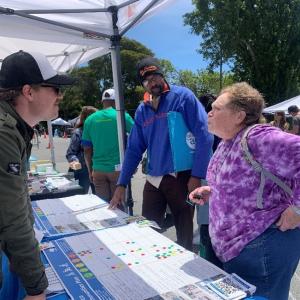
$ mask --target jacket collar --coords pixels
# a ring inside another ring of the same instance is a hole
[[[6,101],[0,101],[0,108],[4,113],[8,113],[10,115],[17,121],[17,125],[16,126],[18,130],[23,138],[27,146],[31,141],[34,133],[34,132],[32,127],[27,124],[20,116],[16,111],[12,104]]]

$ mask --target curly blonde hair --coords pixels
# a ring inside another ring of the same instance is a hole
[[[226,87],[221,90],[220,95],[227,93],[229,94],[230,102],[228,105],[234,110],[241,111],[245,111],[246,115],[244,122],[247,126],[259,123],[262,117],[262,112],[265,106],[265,102],[263,97],[261,93],[246,82],[239,82],[241,83],[236,83]]]

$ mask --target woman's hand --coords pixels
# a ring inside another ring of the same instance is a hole
[[[287,209],[283,211],[278,222],[276,224],[282,232],[290,229],[294,229],[300,225],[300,215],[299,215],[294,211],[292,207],[288,207]]]
[[[208,202],[210,194],[211,194],[211,188],[208,186],[204,186],[197,188],[189,194],[189,197],[190,201],[194,203],[199,205],[203,205],[207,202]]]

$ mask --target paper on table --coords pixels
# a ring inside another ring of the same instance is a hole
[[[48,280],[48,284],[49,284],[46,291],[46,294],[49,294],[59,292],[64,290],[64,288],[61,283],[59,279],[53,270],[51,266],[49,266],[45,268],[45,270],[46,276]]]
[[[100,289],[96,284],[102,284],[113,297],[118,300],[130,299],[135,300],[145,299],[180,289],[188,285],[195,284],[201,280],[221,274],[226,274],[221,270],[190,252],[148,227],[140,228],[134,223],[125,226],[98,231],[65,238],[54,242],[56,250],[45,250],[46,257],[50,259],[53,266],[59,269],[61,264],[61,253],[67,250],[65,254],[66,264],[65,268],[69,269],[69,264],[80,265],[74,277],[93,278],[90,282],[86,278],[88,287],[95,291]],[[62,274],[63,283],[69,292],[73,285],[67,285],[71,277],[66,277],[63,269],[57,274]],[[59,254],[59,263],[55,262]]]
[[[73,184],[72,181],[71,181],[64,177],[48,177],[50,178],[46,178],[46,186],[48,186],[52,188],[57,188],[59,189],[71,186]]]
[[[40,243],[44,236],[44,234],[41,230],[37,229],[34,225],[35,236],[38,242],[39,243]]]
[[[126,225],[126,219],[128,215],[120,210],[119,209],[113,210],[108,209],[109,204],[94,195],[78,195],[64,198],[36,201],[33,205],[33,209],[35,213],[36,223],[40,225],[48,236],[70,234],[102,229],[115,226]]]

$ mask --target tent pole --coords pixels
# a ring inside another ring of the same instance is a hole
[[[132,27],[141,19],[143,15],[151,9],[155,4],[159,2],[159,0],[152,0],[131,22],[129,25],[120,32],[121,36],[122,36]]]
[[[49,145],[48,145],[50,148],[51,157],[51,161],[53,165],[53,167],[56,171],[55,153],[54,152],[54,144],[52,131],[52,127],[51,120],[48,120],[47,123],[48,133],[49,141]]]
[[[125,145],[125,119],[124,112],[125,114],[124,101],[122,81],[121,67],[120,50],[120,37],[118,28],[116,24],[117,20],[117,11],[113,11],[112,14],[114,30],[114,36],[111,37],[111,57],[113,78],[114,86],[116,97],[116,101],[117,119],[118,139],[119,143],[120,161],[122,163],[124,159]],[[111,6],[112,10],[117,7],[112,7]]]
[[[115,99],[117,115],[117,121],[118,137],[119,145],[120,161],[121,167],[124,160],[125,146],[126,137],[125,118],[125,111],[123,90],[121,69],[120,48],[120,43],[121,37],[119,34],[119,30],[117,26],[118,16],[118,9],[115,5],[109,8],[112,14],[112,19],[114,34],[111,38],[111,54],[112,68],[113,78],[115,93]],[[130,182],[126,191],[126,197],[124,206],[125,210],[128,214],[133,215],[133,202],[131,190],[131,185]]]
[[[111,55],[112,65],[113,77],[114,87],[116,96],[116,102],[117,119],[118,139],[119,143],[120,161],[122,163],[124,159],[125,145],[125,130],[124,103],[122,83],[121,73],[120,66],[120,50],[119,46],[118,46],[111,49]]]
[[[33,15],[31,15],[27,13],[17,12],[19,11],[8,8],[4,8],[0,6],[0,14],[15,15],[29,19],[44,23],[49,24],[60,27],[77,31],[92,36],[92,35],[98,38],[110,38],[110,36],[109,35],[104,33],[91,30],[87,30],[83,28],[62,23],[53,20],[47,19],[46,19]]]

